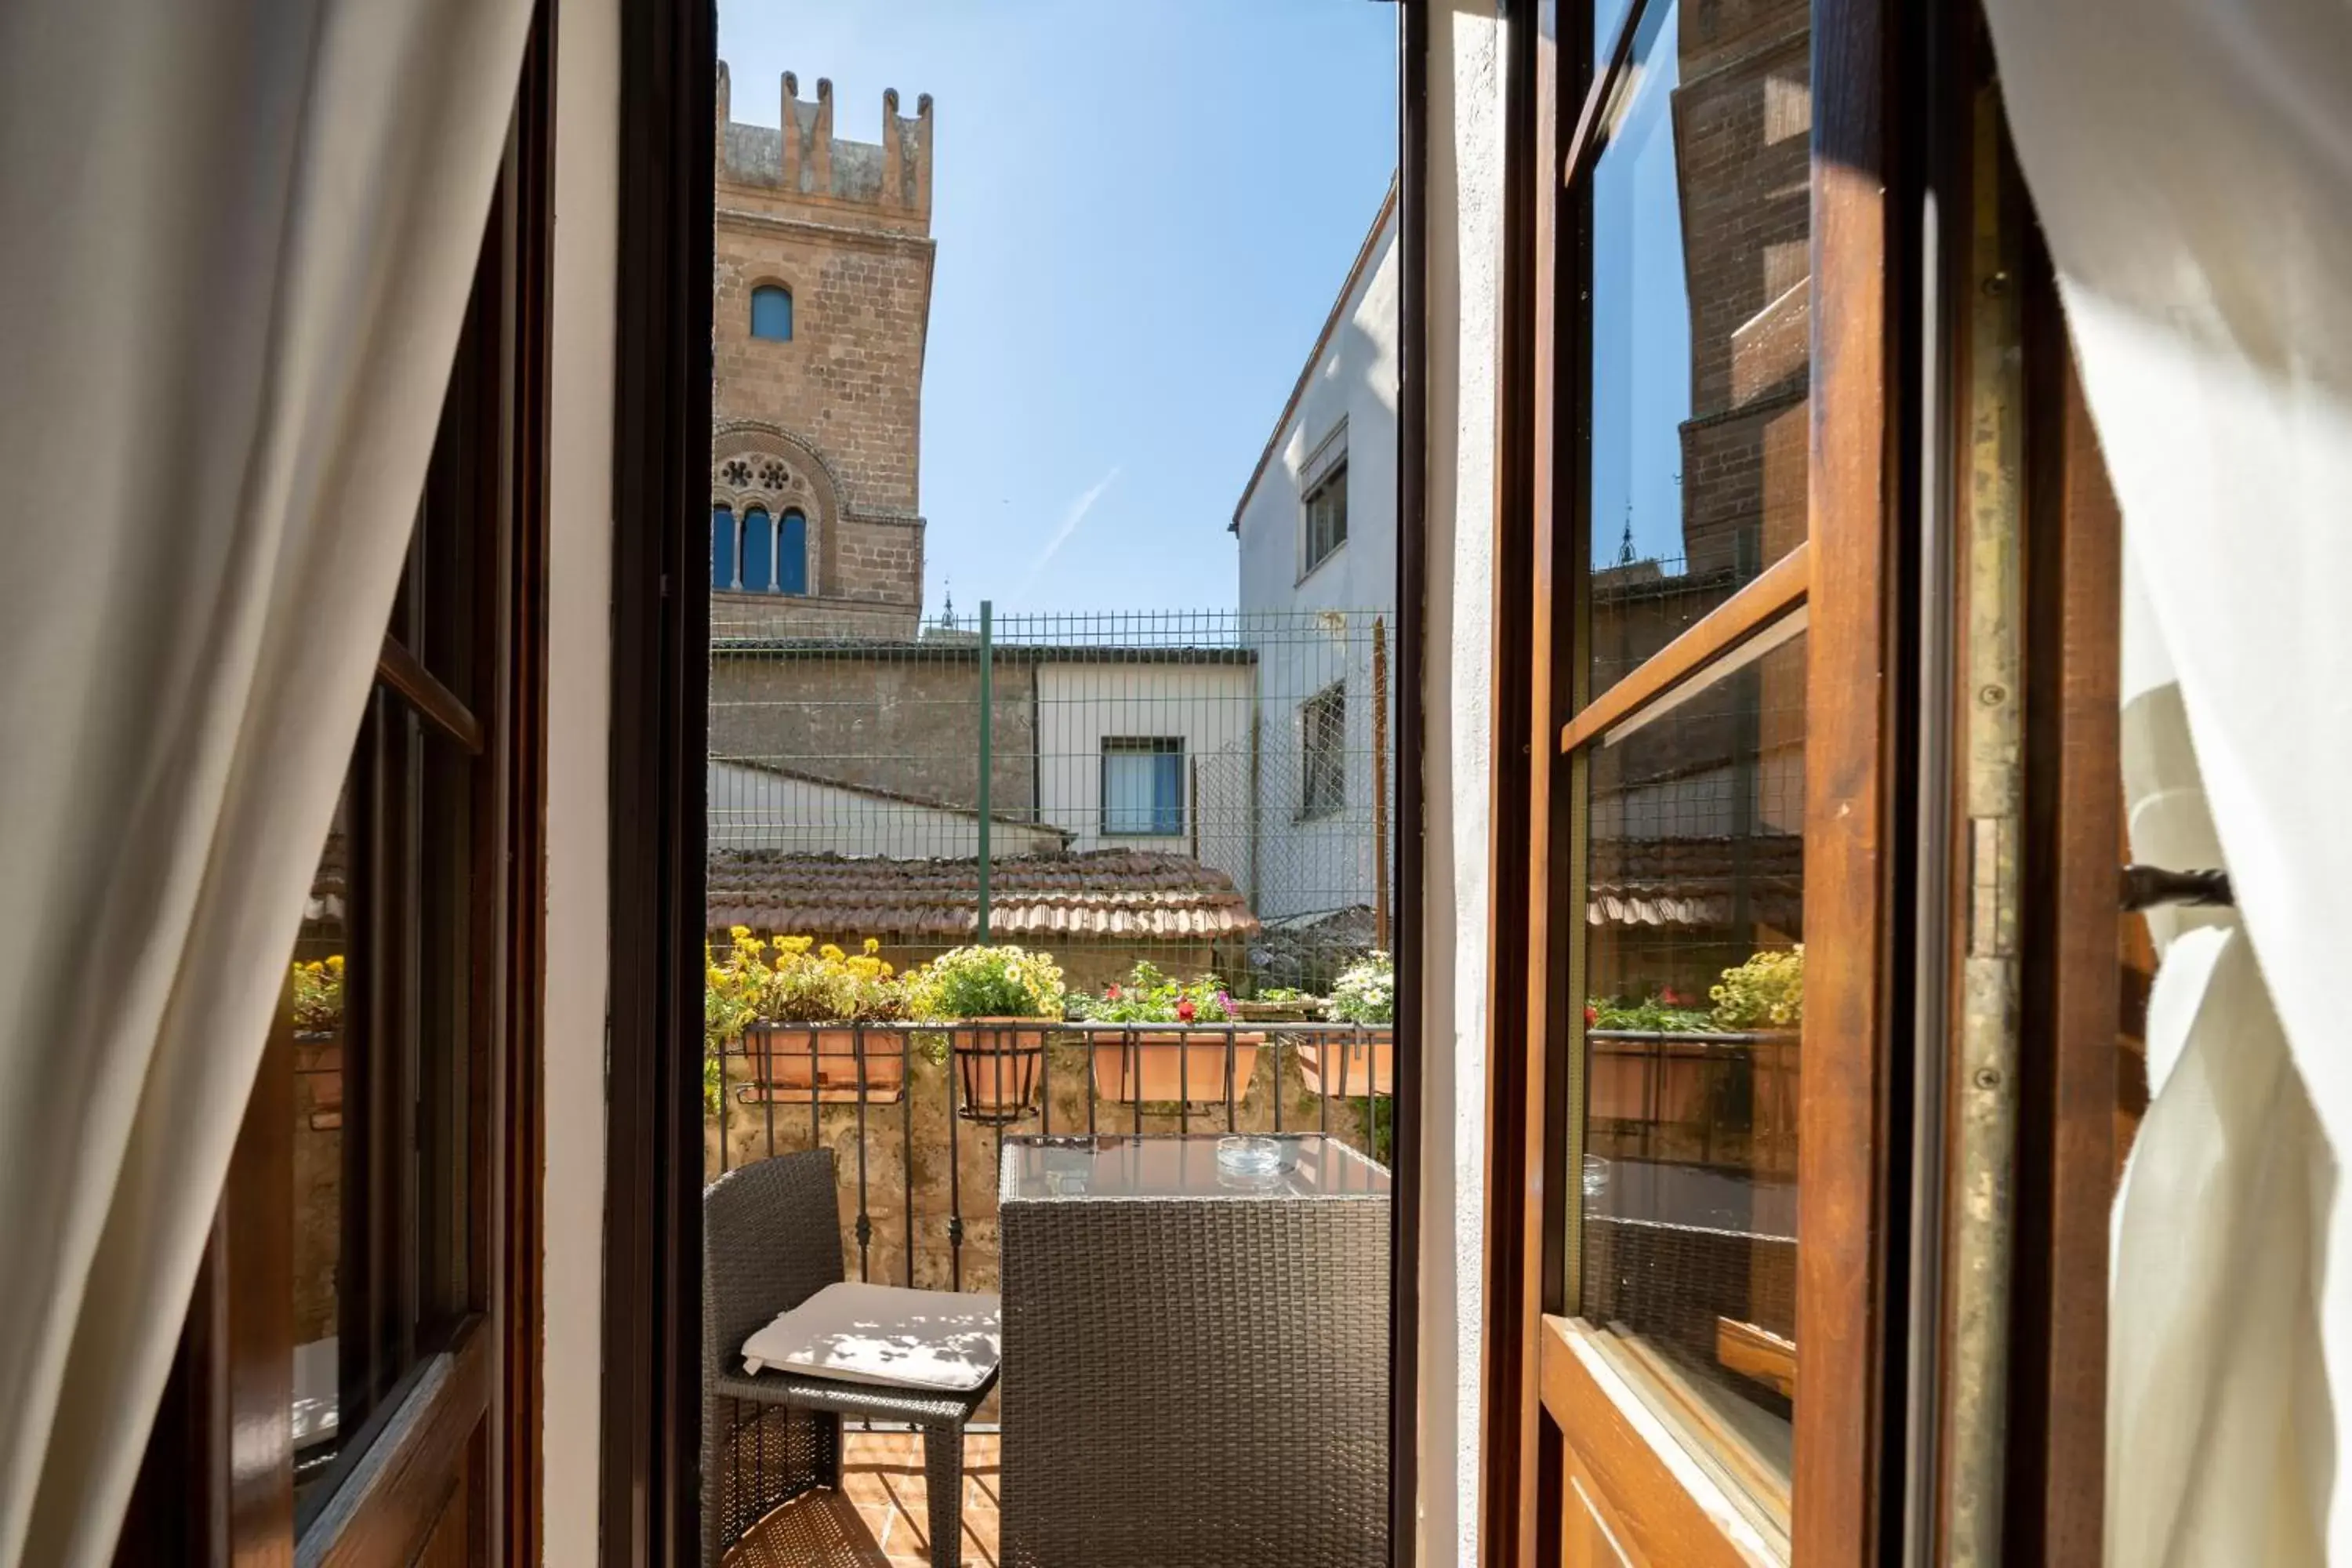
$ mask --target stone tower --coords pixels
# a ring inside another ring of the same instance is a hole
[[[913,638],[920,621],[924,527],[919,494],[920,396],[935,247],[931,236],[932,100],[921,96],[913,117],[901,117],[896,89],[884,93],[880,145],[835,139],[832,83],[819,79],[814,102],[801,100],[794,75],[782,76],[781,130],[732,122],[727,66],[718,75],[713,360],[713,631]]]

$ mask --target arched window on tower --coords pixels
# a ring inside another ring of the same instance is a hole
[[[736,574],[739,554],[736,525],[731,508],[716,504],[712,510],[711,556],[711,585],[714,590],[732,590],[736,585]]]
[[[793,301],[790,290],[780,286],[763,285],[752,289],[751,310],[751,331],[753,338],[782,342],[791,341],[793,336]]]
[[[771,516],[763,508],[752,507],[744,513],[741,557],[740,585],[745,592],[762,593],[772,591],[773,584],[774,527]]]
[[[807,524],[803,513],[796,509],[785,511],[781,521],[777,565],[777,584],[779,592],[789,595],[804,595],[808,593]]]

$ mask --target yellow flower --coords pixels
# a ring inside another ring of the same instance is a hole
[[[730,928],[730,935],[739,942],[751,935],[750,927],[737,923]]]
[[[869,956],[879,952],[881,945],[877,938],[866,937],[863,943],[863,952]]]
[[[819,950],[822,957],[830,962],[841,962],[845,956],[843,950],[832,943],[826,943]]]

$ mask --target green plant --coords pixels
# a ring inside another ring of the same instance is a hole
[[[1373,950],[1339,973],[1327,1008],[1330,1019],[1363,1025],[1386,1025],[1393,1022],[1395,1001],[1395,979],[1391,956],[1384,951]]]
[[[1251,999],[1261,1003],[1286,1003],[1308,999],[1307,993],[1294,987],[1274,986],[1259,989]]]
[[[944,953],[908,977],[906,991],[909,1014],[918,1018],[939,1021],[993,1017],[1062,1019],[1066,992],[1062,972],[1048,954],[1006,945],[962,947]]]
[[[1206,973],[1189,983],[1177,982],[1147,961],[1137,963],[1126,981],[1108,986],[1102,997],[1087,1001],[1087,1016],[1094,1021],[1109,1023],[1213,1024],[1230,1022],[1234,1016],[1229,994],[1219,978]]]
[[[1708,1011],[1685,1005],[1672,991],[1665,991],[1639,1001],[1630,1002],[1594,998],[1588,1001],[1585,1018],[1589,1027],[1664,1033],[1714,1033],[1719,1026]]]
[[[1741,964],[1723,971],[1718,984],[1709,992],[1715,1005],[1712,1016],[1718,1027],[1737,1029],[1796,1026],[1801,1023],[1803,1004],[1803,948],[1801,942],[1787,949],[1759,951]]]
[[[818,946],[807,936],[786,936],[776,939],[777,958],[760,998],[760,1016],[772,1022],[806,1025],[887,1022],[905,1017],[908,1008],[907,984],[879,955],[880,942],[868,937],[855,956],[831,942]]]
[[[318,961],[292,964],[293,1001],[293,1024],[297,1031],[310,1033],[336,1031],[342,1026],[345,958],[339,954]]]

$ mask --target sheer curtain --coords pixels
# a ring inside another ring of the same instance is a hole
[[[522,0],[14,0],[0,8],[0,509],[9,552],[0,577],[0,1563],[89,1564],[106,1562],[141,1456],[385,625],[502,151],[530,6]]]
[[[2153,1099],[2117,1204],[2111,1317],[2108,1561],[2138,1565],[2352,1562],[2352,1502],[2341,1479],[2352,1448],[2352,1204],[2339,1168],[2352,1136],[2352,8],[2340,0],[2129,0],[2106,5],[1987,0],[2018,153],[2054,256],[2085,390],[2124,512],[2132,587],[2126,622],[2126,771],[2135,854],[2159,864],[2226,863],[2238,898],[2235,917],[2159,921],[2163,955],[2148,1022]]]

